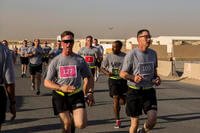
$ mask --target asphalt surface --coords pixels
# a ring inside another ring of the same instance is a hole
[[[200,85],[198,81],[196,84],[190,84],[194,81],[187,82],[179,81],[172,79],[163,77],[163,82],[160,86],[156,88],[157,92],[158,104],[158,118],[157,123],[155,127],[152,131],[154,133],[200,133],[200,128],[199,124],[200,122]],[[9,121],[10,115],[8,111],[7,116],[7,120],[5,124],[3,124],[2,131],[4,133],[28,133],[32,132],[51,133],[61,132],[61,127],[59,118],[53,115],[53,112],[51,102],[51,91],[41,86],[41,96],[36,96],[33,91],[30,90],[30,78],[20,78],[20,66],[16,64],[16,88],[17,110],[17,118],[13,121]],[[87,128],[80,130],[76,130],[77,133],[127,133],[129,129],[130,119],[126,116],[125,111],[123,106],[121,112],[122,128],[118,129],[113,129],[114,123],[114,117],[112,107],[112,100],[108,94],[107,78],[105,76],[101,75],[99,79],[95,84],[95,96],[96,102],[95,106],[91,107],[87,107],[88,115],[88,124]],[[144,115],[140,117],[140,127],[141,127],[146,117]]]

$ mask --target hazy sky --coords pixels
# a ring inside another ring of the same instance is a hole
[[[92,35],[97,38],[129,38],[136,35],[137,31],[142,28],[146,28],[150,30],[153,36],[168,35],[177,35],[200,36],[200,1],[198,0],[127,0],[0,0],[0,39],[11,39],[18,40],[26,38],[29,39],[38,38],[53,38],[65,30],[72,30],[75,34],[75,38],[83,38],[88,35]]]

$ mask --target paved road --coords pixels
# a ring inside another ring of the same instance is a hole
[[[199,133],[200,129],[199,122],[200,124],[200,85],[192,85],[184,82],[176,81],[169,80],[165,79],[160,87],[157,88],[158,103],[159,105],[158,122],[155,128],[152,132],[157,133],[195,133]],[[43,87],[41,89],[41,96],[35,96],[33,92],[30,89],[30,82],[28,78],[19,78],[19,65],[16,66],[17,80],[16,84],[17,106],[17,116],[15,122],[10,122],[9,119],[10,115],[7,112],[7,123],[3,127],[3,133],[26,133],[33,132],[50,133],[61,132],[60,128],[61,128],[59,119],[53,115],[51,103],[51,92]],[[127,133],[130,122],[129,118],[125,115],[123,106],[121,113],[122,121],[122,128],[118,129],[113,128],[114,123],[112,107],[112,100],[108,94],[107,79],[102,75],[99,80],[95,84],[95,90],[96,104],[93,108],[88,108],[88,127],[83,130],[77,130],[77,133]],[[144,122],[145,116],[142,116],[140,125],[141,127],[143,122]]]

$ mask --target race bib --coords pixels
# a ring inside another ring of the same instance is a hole
[[[77,69],[75,65],[70,65],[68,66],[60,66],[59,69],[60,74],[60,78],[76,78],[77,76]]]
[[[92,56],[85,56],[85,61],[88,63],[94,63],[94,57]]]
[[[119,76],[119,69],[117,68],[113,68],[112,70],[112,74],[115,76]]]
[[[148,62],[144,63],[139,63],[139,70],[141,75],[150,75],[154,73],[154,66],[153,62]]]

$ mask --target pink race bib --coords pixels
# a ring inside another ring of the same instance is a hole
[[[85,61],[88,63],[94,63],[94,57],[92,56],[85,56]]]
[[[75,65],[70,65],[68,66],[60,66],[59,68],[60,74],[60,78],[76,78],[77,76],[77,69]]]

